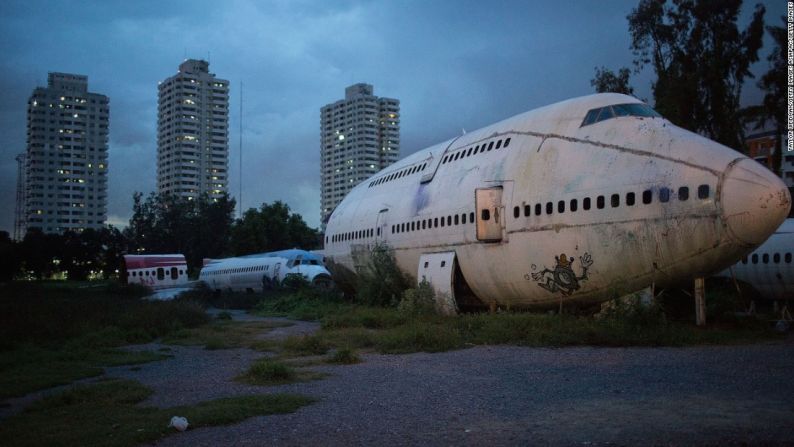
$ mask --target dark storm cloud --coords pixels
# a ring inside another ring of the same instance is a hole
[[[210,70],[231,83],[230,126],[230,194],[239,196],[239,134],[240,82],[243,86],[243,209],[282,199],[314,226],[319,225],[319,107],[342,98],[346,86],[360,81],[375,85],[375,94],[400,99],[402,154],[407,155],[434,143],[544,104],[592,92],[589,82],[597,65],[614,69],[631,64],[630,40],[625,17],[637,3],[633,1],[484,2],[480,1],[245,1],[139,2],[7,1],[0,3],[0,47],[5,84],[0,97],[0,131],[4,138],[0,151],[0,230],[12,228],[16,174],[15,155],[25,149],[26,100],[35,86],[45,84],[48,70],[88,74],[90,90],[111,97],[109,200],[109,222],[123,225],[130,216],[132,192],[155,190],[157,83],[174,74],[183,58],[210,58]],[[639,97],[651,98],[647,71],[631,81]]]

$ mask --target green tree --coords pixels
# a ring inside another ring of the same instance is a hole
[[[93,229],[87,229],[79,233],[71,231],[67,231],[62,236],[54,235],[51,237],[58,237],[61,241],[60,245],[61,249],[58,254],[60,270],[66,271],[70,280],[86,280],[92,271],[96,272],[102,269],[102,264],[101,260],[103,250],[99,232]]]
[[[751,22],[742,32],[738,29],[737,20],[742,0],[642,0],[628,17],[635,62],[639,69],[650,63],[658,79],[652,84],[656,110],[675,124],[707,136],[730,147],[738,148],[742,147],[743,133],[739,100],[744,79],[753,76],[749,69],[750,65],[758,60],[758,52],[762,45],[764,6],[756,5]]]
[[[130,244],[131,253],[140,253],[147,250],[151,250],[156,251],[160,245],[157,241],[156,233],[157,219],[157,203],[159,199],[157,195],[152,193],[143,201],[143,194],[136,191],[133,195],[133,213],[128,225],[124,233]]]
[[[141,193],[135,193],[133,197],[133,215],[124,234],[130,242],[130,252],[142,254],[147,253],[159,254],[170,253],[179,253],[184,254],[190,270],[194,271],[202,266],[203,257],[220,257],[227,252],[233,219],[232,215],[236,201],[225,196],[216,200],[212,200],[205,194],[194,200],[178,196],[150,194],[144,201]]]
[[[24,238],[20,246],[20,260],[24,271],[32,273],[34,277],[38,279],[49,278],[56,272],[61,270],[60,266],[61,258],[63,251],[63,238],[57,234],[45,234],[40,228],[32,228],[27,230]]]
[[[11,238],[8,232],[4,231],[0,231],[0,282],[6,282],[12,280],[19,270],[20,269],[19,252],[18,244],[13,240]]]
[[[251,208],[244,213],[242,219],[238,220],[232,228],[231,239],[231,251],[236,256],[293,248],[313,249],[319,247],[320,235],[318,231],[309,227],[299,214],[291,213],[288,205],[280,201],[276,201],[271,204],[263,203],[259,210]]]
[[[629,69],[624,67],[619,70],[617,74],[605,67],[595,68],[595,77],[589,82],[595,89],[597,93],[620,93],[628,95],[633,95],[634,91],[629,83],[630,73]]]
[[[197,200],[196,223],[197,227],[193,249],[186,252],[200,265],[204,258],[218,258],[230,254],[229,247],[232,228],[234,221],[233,214],[236,203],[234,199],[230,199],[226,194],[218,200]]]
[[[102,250],[99,262],[100,269],[103,271],[106,278],[115,276],[115,271],[120,269],[123,261],[123,255],[129,251],[129,243],[124,235],[118,228],[109,225],[98,231],[99,238]]]
[[[773,157],[773,171],[780,175],[783,148],[781,137],[787,128],[786,115],[787,81],[787,47],[786,18],[782,17],[784,25],[779,27],[767,25],[766,29],[773,39],[775,46],[767,58],[770,65],[768,72],[762,76],[758,83],[759,88],[766,92],[761,106],[755,109],[755,114],[756,129],[760,129],[770,121],[776,130],[776,145]]]

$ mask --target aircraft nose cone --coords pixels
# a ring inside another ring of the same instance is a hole
[[[778,228],[788,215],[791,201],[791,197],[786,186],[780,178],[756,161],[749,159],[740,159],[729,167],[724,178],[721,195],[724,216],[730,233],[738,240],[746,244],[755,245],[761,244]]]

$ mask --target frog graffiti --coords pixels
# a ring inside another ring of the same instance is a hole
[[[581,273],[578,277],[573,269],[574,257],[568,257],[563,253],[555,257],[556,264],[553,269],[544,268],[543,270],[531,274],[532,280],[536,281],[538,285],[552,293],[560,292],[563,296],[569,296],[581,287],[580,282],[588,279],[587,273],[593,262],[589,253],[585,253],[579,258],[580,262]]]

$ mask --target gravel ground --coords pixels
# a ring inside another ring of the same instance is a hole
[[[576,348],[554,349],[510,347],[480,347],[447,353],[399,355],[366,355],[362,364],[347,366],[320,366],[311,368],[332,374],[322,381],[261,388],[231,383],[224,379],[244,369],[248,360],[242,352],[227,352],[232,361],[218,363],[202,356],[208,352],[179,351],[173,360],[145,366],[151,370],[124,374],[158,390],[149,403],[168,406],[217,396],[253,392],[296,392],[320,399],[292,414],[252,418],[232,426],[194,429],[159,440],[157,446],[284,445],[701,445],[743,444],[794,445],[794,338],[786,342],[760,345],[678,348]],[[170,377],[175,370],[189,378],[190,385],[175,385]]]
[[[445,353],[398,355],[364,355],[362,364],[346,366],[315,365],[309,369],[330,373],[324,380],[273,387],[250,386],[232,380],[263,354],[246,349],[206,350],[200,347],[169,346],[173,359],[141,365],[108,368],[106,376],[136,379],[156,392],[142,404],[163,407],[190,404],[221,397],[265,393],[291,392],[312,396],[319,401],[292,414],[256,417],[231,426],[193,429],[158,440],[156,446],[287,445],[668,445],[794,445],[794,334],[784,342],[752,345],[676,348],[567,348],[561,349],[485,346]],[[278,338],[317,330],[317,324],[296,322],[294,326],[278,328],[263,336]],[[149,344],[129,348],[157,350],[163,345]],[[243,313],[232,313],[235,319],[251,319]]]

